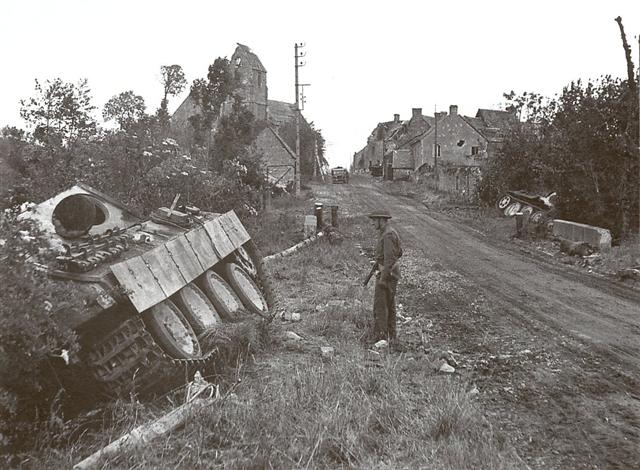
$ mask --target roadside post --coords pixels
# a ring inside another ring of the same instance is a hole
[[[331,212],[331,224],[334,228],[338,226],[338,206],[336,205],[332,205],[330,206]]]
[[[322,230],[323,225],[323,204],[321,203],[315,203],[315,208],[314,210],[317,222],[317,223],[316,227],[318,231]]]

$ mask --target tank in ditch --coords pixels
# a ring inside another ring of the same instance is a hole
[[[274,306],[274,299],[257,248],[233,210],[223,214],[203,212],[194,207],[160,208],[145,218],[108,196],[86,185],[79,184],[34,207],[22,216],[35,220],[59,252],[56,266],[49,268],[49,276],[57,281],[72,284],[85,298],[85,307],[79,316],[60,314],[55,319],[77,331],[81,351],[75,362],[98,382],[101,390],[111,395],[135,392],[143,394],[162,389],[168,377],[184,376],[214,360],[216,352],[202,340],[226,322],[236,322],[255,315],[270,319]]]

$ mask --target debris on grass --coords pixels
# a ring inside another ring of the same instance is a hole
[[[330,359],[334,357],[334,349],[333,347],[323,346],[325,347],[320,347],[320,351],[321,355],[324,359]]]
[[[440,366],[439,371],[445,373],[455,373],[456,369],[450,365],[446,362],[445,362]]]

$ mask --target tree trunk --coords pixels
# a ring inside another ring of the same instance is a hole
[[[635,98],[636,92],[636,85],[634,73],[634,66],[632,60],[631,53],[631,49],[627,41],[627,40],[622,23],[622,20],[620,16],[615,18],[615,20],[619,26],[622,41],[626,59],[627,67],[628,80],[629,88]]]

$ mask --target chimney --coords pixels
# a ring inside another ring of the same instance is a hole
[[[412,118],[419,117],[422,115],[422,108],[412,108]]]
[[[456,116],[458,113],[458,106],[456,105],[450,105],[450,109],[449,114],[452,116]]]
[[[400,121],[400,114],[394,114],[394,118],[393,122],[395,123],[399,123]]]

